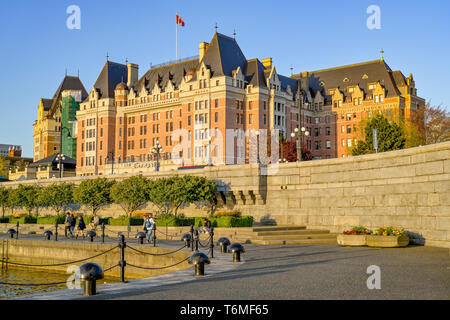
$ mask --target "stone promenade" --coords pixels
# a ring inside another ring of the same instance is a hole
[[[98,286],[98,296],[86,298],[81,296],[81,290],[70,290],[33,297],[39,299],[134,299],[157,300],[197,300],[209,299],[230,300],[254,300],[258,299],[277,300],[322,299],[450,299],[450,254],[449,249],[418,246],[410,246],[406,248],[382,249],[361,247],[357,248],[340,247],[336,245],[268,246],[246,245],[246,252],[242,257],[243,263],[231,263],[232,258],[231,254],[221,254],[217,252],[212,264],[206,266],[206,277],[193,277],[193,268],[175,272],[169,275],[131,281],[125,284],[119,283]],[[367,268],[372,265],[380,266],[381,274],[381,289],[367,289]],[[163,244],[170,246],[170,241]]]

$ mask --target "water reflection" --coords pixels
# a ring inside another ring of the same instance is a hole
[[[32,284],[40,284],[62,282],[66,282],[72,274],[59,273],[52,271],[42,270],[38,271],[8,268],[8,271],[0,271],[0,299],[3,298],[9,298],[38,293],[48,292],[58,290],[67,289],[67,283],[57,285],[47,286],[37,286]],[[118,281],[114,278],[105,278],[99,283],[109,283]],[[19,284],[21,285],[12,285],[13,283]],[[10,283],[8,284],[1,284],[2,283]]]

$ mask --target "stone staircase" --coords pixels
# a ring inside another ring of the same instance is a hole
[[[268,245],[291,245],[314,244],[337,244],[336,235],[326,230],[322,230],[308,229],[304,226],[259,226],[251,228],[235,228],[227,230],[225,229],[215,229],[215,239],[222,237],[228,237],[233,242],[249,243],[253,244]]]

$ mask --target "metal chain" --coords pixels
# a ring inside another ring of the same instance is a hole
[[[0,282],[1,285],[6,285],[29,286],[51,286],[56,285],[65,284],[68,282],[66,281],[62,282],[59,282],[43,284],[21,283],[8,283]]]
[[[68,262],[64,263],[57,264],[41,265],[36,265],[26,264],[16,263],[8,261],[7,263],[9,264],[21,266],[40,267],[46,267],[59,266],[71,264],[81,262],[95,258],[105,254],[119,247],[117,246],[114,247],[106,251],[91,257],[75,261]]]
[[[129,248],[137,252],[148,255],[157,256],[162,256],[172,254],[182,250],[182,249],[186,247],[186,245],[184,245],[184,246],[174,251],[166,253],[159,254],[155,254],[147,252],[142,251],[137,249],[130,246],[127,246],[127,248]]]
[[[163,269],[170,268],[174,266],[178,265],[188,260],[191,257],[187,257],[187,258],[177,263],[170,266],[160,267],[156,268],[152,268],[144,267],[133,265],[127,262],[127,266],[129,266],[141,269],[152,270],[158,270]]]

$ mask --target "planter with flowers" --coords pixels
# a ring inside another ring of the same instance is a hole
[[[368,235],[366,240],[369,247],[404,247],[408,245],[410,240],[408,235],[404,231],[399,229],[395,229],[391,227],[383,227],[373,231]]]
[[[337,236],[337,243],[342,246],[365,246],[366,244],[366,237],[370,234],[370,230],[362,226],[358,227],[354,227],[350,230],[347,230]]]

